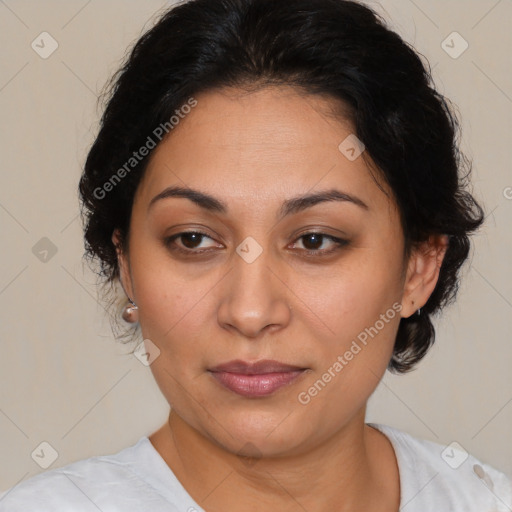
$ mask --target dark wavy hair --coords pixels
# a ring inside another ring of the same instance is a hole
[[[79,185],[86,259],[99,262],[98,274],[103,285],[120,283],[116,251],[111,239],[114,229],[120,229],[122,251],[127,251],[131,211],[135,192],[147,166],[151,153],[142,158],[106,195],[97,193],[147,140],[156,127],[164,125],[193,95],[227,86],[252,91],[270,85],[290,85],[308,94],[325,96],[344,106],[344,119],[351,122],[354,132],[366,147],[366,152],[393,193],[400,214],[408,256],[413,247],[435,234],[448,234],[449,244],[435,289],[419,315],[401,319],[389,368],[394,373],[408,372],[427,352],[436,337],[431,316],[453,301],[458,289],[459,271],[470,251],[468,235],[480,226],[484,217],[482,208],[467,189],[471,164],[458,148],[459,124],[450,101],[435,90],[428,61],[423,64],[419,54],[396,33],[387,27],[384,19],[370,8],[354,1],[338,0],[189,0],[178,4],[161,14],[154,26],[142,35],[110,81],[104,95],[106,105],[97,137],[89,151]]]

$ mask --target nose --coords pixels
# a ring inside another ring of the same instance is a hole
[[[256,338],[269,331],[273,332],[287,326],[291,318],[291,309],[289,297],[293,294],[286,284],[283,273],[278,270],[276,265],[267,255],[267,251],[263,251],[255,260],[250,263],[236,253],[234,260],[234,266],[225,278],[222,296],[217,315],[219,324],[225,329],[237,331],[245,337],[250,338]]]

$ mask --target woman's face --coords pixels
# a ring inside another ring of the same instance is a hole
[[[150,367],[159,386],[175,412],[193,428],[235,454],[249,442],[263,455],[293,454],[308,450],[362,417],[366,403],[388,365],[401,316],[409,316],[417,307],[406,306],[403,294],[407,278],[403,235],[395,203],[376,185],[352,140],[339,147],[353,130],[327,114],[331,103],[319,97],[300,95],[290,87],[274,87],[243,95],[227,90],[197,96],[197,105],[154,151],[147,172],[138,189],[132,211],[129,254],[120,258],[124,289],[138,306],[142,335],[161,351]],[[214,367],[237,359],[249,363],[269,359],[301,370],[290,373],[289,368],[266,377],[213,372]],[[181,196],[155,198],[170,186],[191,189],[213,198],[200,204]],[[332,200],[299,200],[303,196],[329,194]],[[181,233],[198,231],[206,235],[175,236]]]

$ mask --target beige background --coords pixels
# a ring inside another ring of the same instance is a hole
[[[0,270],[1,353],[0,364],[0,491],[42,471],[30,455],[45,440],[59,453],[51,468],[94,455],[114,453],[150,433],[166,420],[168,408],[148,369],[129,353],[129,347],[113,342],[107,317],[96,300],[95,277],[81,261],[83,246],[76,189],[83,160],[96,132],[98,116],[95,99],[105,81],[117,67],[126,49],[167,3],[160,0],[131,1],[67,0],[26,1],[0,0],[1,67],[0,74],[1,157],[0,216],[2,255]],[[370,403],[368,421],[383,422],[445,445],[455,440],[477,457],[512,475],[512,337],[512,273],[510,259],[512,251],[512,178],[511,167],[512,78],[511,67],[512,2],[505,0],[388,0],[372,4],[392,22],[395,29],[430,60],[438,88],[458,105],[463,121],[463,147],[474,163],[474,186],[477,197],[484,202],[488,216],[486,226],[475,239],[475,255],[467,267],[458,302],[438,322],[438,342],[418,370],[407,376],[386,376]],[[60,46],[48,59],[42,59],[30,46],[42,31],[48,31]],[[469,48],[455,60],[440,45],[455,30],[469,42]],[[58,250],[45,264],[31,250],[42,237],[48,237]]]

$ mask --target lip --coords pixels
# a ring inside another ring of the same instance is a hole
[[[240,360],[233,360],[228,362],[218,365],[209,370],[213,372],[225,372],[249,375],[257,375],[273,373],[282,373],[300,370],[304,370],[305,368],[282,363],[274,360],[261,360],[253,363]]]
[[[291,383],[301,375],[307,369],[271,360],[263,360],[252,363],[239,360],[234,360],[209,369],[210,374],[222,385],[226,388],[242,396],[249,397],[261,397],[270,395],[279,389]]]

